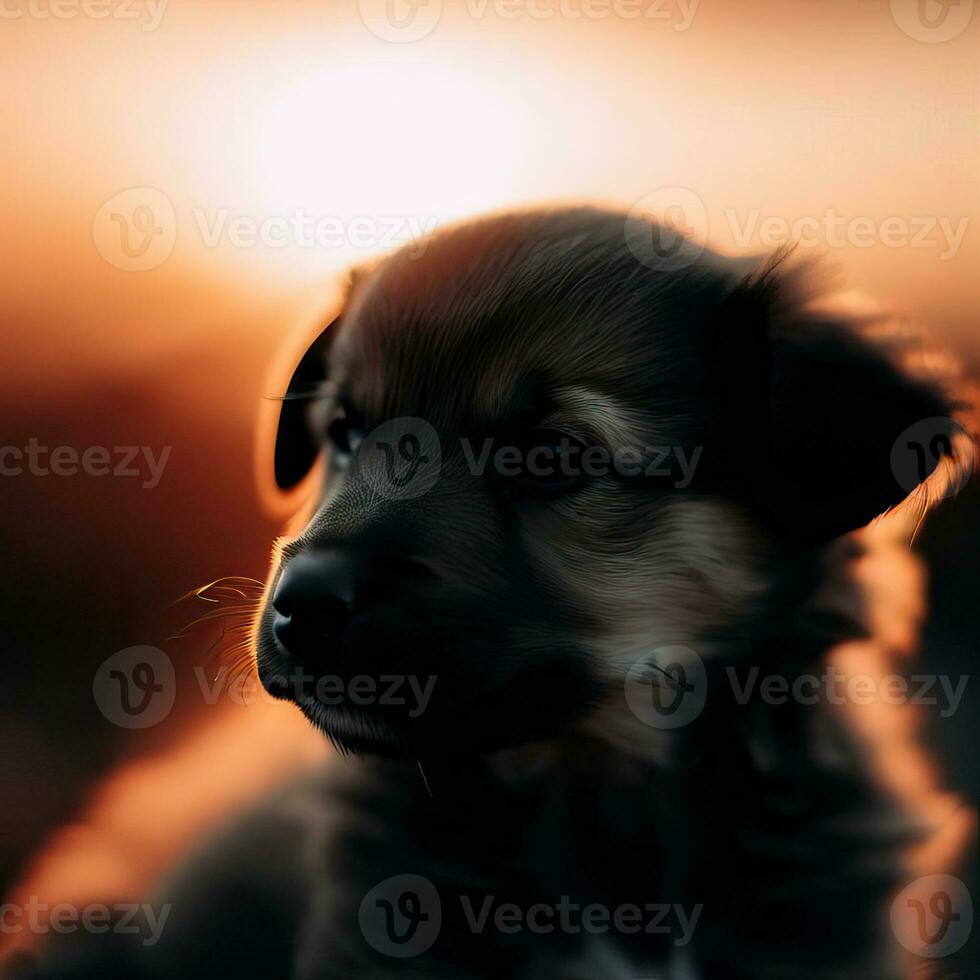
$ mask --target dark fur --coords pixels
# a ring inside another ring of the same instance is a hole
[[[726,978],[888,978],[901,976],[881,906],[901,877],[900,852],[918,830],[881,788],[840,722],[822,708],[736,703],[719,694],[694,724],[670,733],[644,731],[622,710],[623,661],[638,644],[686,643],[703,654],[713,695],[725,665],[761,665],[789,676],[815,668],[831,644],[860,634],[860,625],[817,599],[830,577],[834,540],[903,500],[888,461],[894,438],[914,421],[951,412],[939,392],[904,375],[849,324],[810,313],[784,259],[751,272],[708,251],[679,272],[652,271],[628,249],[622,214],[574,208],[492,217],[438,233],[418,256],[403,251],[355,278],[345,311],[310,349],[284,403],[275,468],[281,485],[294,485],[314,463],[326,426],[303,427],[308,404],[346,398],[367,431],[396,417],[423,417],[440,436],[443,468],[435,488],[417,499],[385,501],[325,453],[320,504],[302,533],[281,547],[269,586],[294,556],[333,548],[358,564],[376,596],[363,623],[331,650],[323,668],[377,676],[398,671],[439,676],[431,707],[417,720],[395,711],[303,704],[306,714],[343,749],[393,757],[340,762],[260,810],[199,857],[161,898],[176,903],[163,942],[128,963],[126,976],[351,978],[392,976],[553,980],[651,976]],[[520,437],[580,387],[610,400],[627,416],[637,443],[704,450],[694,481],[682,490],[643,478],[601,477],[567,498],[529,499],[507,483],[469,474],[458,447],[460,437]],[[454,897],[462,893],[529,905],[567,895],[582,903],[704,903],[692,945],[682,957],[665,937],[627,936],[602,947],[580,936],[469,935]],[[379,880],[401,873],[423,874],[438,887],[445,916],[433,949],[413,960],[391,960],[370,948],[357,926],[360,901]],[[288,658],[270,632],[274,611],[267,605],[258,630],[258,670],[274,690]]]

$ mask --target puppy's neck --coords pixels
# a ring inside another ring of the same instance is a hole
[[[504,790],[523,790],[558,780],[571,784],[584,780],[594,785],[606,781],[628,785],[640,776],[641,771],[648,776],[652,766],[648,755],[627,752],[585,733],[576,733],[559,738],[532,743],[490,753],[481,760],[488,780]]]
[[[491,778],[505,786],[525,784],[539,780],[554,770],[561,756],[559,740],[548,740],[500,750],[487,755],[484,760]]]

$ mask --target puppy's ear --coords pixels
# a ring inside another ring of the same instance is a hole
[[[275,438],[274,461],[275,481],[280,490],[288,490],[300,482],[310,470],[319,452],[319,448],[312,436],[307,421],[307,410],[311,399],[326,380],[328,351],[339,325],[339,315],[317,335],[299,360],[282,398]]]
[[[310,430],[307,419],[310,402],[319,394],[328,377],[328,358],[343,321],[355,303],[357,294],[365,285],[376,267],[376,263],[364,263],[349,270],[340,285],[338,310],[328,324],[307,343],[301,356],[290,361],[287,369],[292,368],[291,378],[283,390],[280,383],[277,399],[280,403],[278,418],[275,422],[275,436],[273,466],[275,483],[279,490],[287,491],[299,484],[312,468],[320,449]],[[266,485],[268,464],[267,449],[262,449],[259,455],[263,476],[259,479],[262,486]],[[259,439],[263,440],[274,422],[270,420],[259,427]]]
[[[879,347],[862,337],[857,325],[807,312],[801,298],[798,274],[782,274],[779,257],[759,275],[739,285],[725,303],[711,332],[714,402],[709,420],[710,444],[721,449],[726,481],[787,541],[803,545],[816,544],[861,527],[907,497],[910,488],[901,484],[891,462],[897,438],[909,427],[926,419],[949,418],[954,410],[937,388],[906,375]],[[924,452],[923,480],[939,465],[939,457]],[[948,438],[939,454],[954,452]]]

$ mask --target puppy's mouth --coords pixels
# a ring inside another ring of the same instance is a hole
[[[595,681],[585,656],[564,643],[545,650],[535,646],[533,656],[519,657],[520,647],[508,647],[509,636],[501,629],[499,633],[471,630],[469,639],[459,624],[462,617],[443,612],[416,619],[416,629],[392,607],[353,618],[333,640],[321,646],[319,636],[305,654],[284,644],[290,634],[274,630],[275,612],[267,606],[258,626],[258,676],[271,696],[296,703],[308,721],[342,752],[408,758],[464,757],[540,739],[572,728],[595,704]],[[550,691],[552,696],[542,700],[541,691]]]
[[[294,703],[314,727],[329,739],[341,753],[405,756],[412,754],[412,734],[418,716],[428,703],[411,700],[414,678],[367,668],[363,671],[347,670],[344,661],[359,662],[357,657],[338,657],[337,670],[313,668],[300,664],[269,627],[260,630],[257,657],[259,679],[268,693],[277,699]]]
[[[294,682],[299,675],[288,676],[275,670],[266,659],[260,658],[259,676],[268,693],[278,699],[291,702],[297,706],[311,724],[331,741],[338,750],[344,753],[369,753],[390,756],[408,755],[410,749],[409,741],[396,724],[371,705],[358,704],[342,698],[320,696],[306,684]],[[309,681],[311,675],[303,675]]]

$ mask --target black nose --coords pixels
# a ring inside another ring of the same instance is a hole
[[[302,661],[315,661],[324,657],[332,639],[341,633],[350,620],[354,599],[355,578],[353,564],[349,558],[337,551],[301,553],[288,561],[281,573],[272,598],[272,604],[276,612],[273,623],[273,631],[284,648]]]

